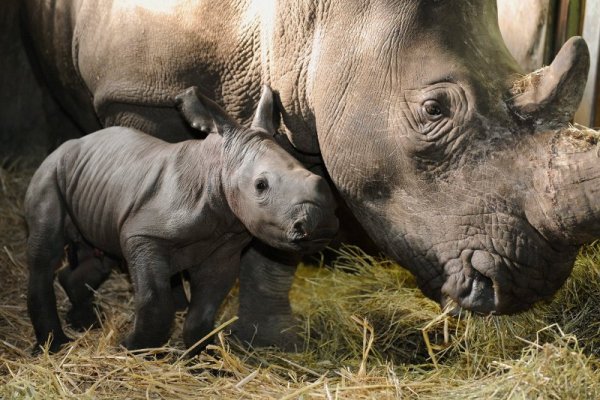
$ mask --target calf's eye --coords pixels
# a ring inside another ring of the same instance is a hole
[[[268,182],[267,180],[263,178],[260,178],[255,181],[255,188],[258,193],[261,193],[265,191],[269,187]]]

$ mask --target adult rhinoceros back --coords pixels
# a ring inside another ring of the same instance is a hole
[[[189,135],[172,105],[172,96],[186,86],[199,85],[238,119],[248,119],[263,81],[279,92],[286,135],[298,154],[320,154],[332,183],[379,247],[414,273],[425,294],[443,303],[452,300],[463,307],[485,313],[510,313],[525,309],[538,300],[552,295],[569,275],[578,246],[600,234],[600,170],[594,145],[574,146],[565,128],[581,97],[589,60],[586,44],[579,37],[567,43],[553,65],[530,79],[521,79],[520,70],[500,39],[495,1],[406,0],[344,1],[147,1],[27,0],[29,28],[40,64],[56,97],[87,132],[106,125],[130,125],[175,142]],[[292,270],[281,264],[271,264],[257,251],[251,250],[242,273],[241,310],[242,325],[258,324],[266,342],[277,341],[279,330],[290,322],[287,295]]]

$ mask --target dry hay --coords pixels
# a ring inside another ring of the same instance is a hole
[[[165,398],[170,399],[193,398],[337,398],[378,399],[406,397],[431,398],[528,398],[551,399],[600,398],[600,245],[586,247],[578,259],[573,275],[552,303],[540,305],[532,311],[511,317],[479,317],[466,314],[457,319],[441,313],[437,305],[423,297],[410,274],[387,261],[371,258],[352,248],[343,249],[336,268],[300,267],[291,295],[294,309],[302,318],[306,341],[305,351],[297,354],[284,353],[271,349],[249,350],[241,348],[220,331],[206,352],[191,360],[185,359],[181,338],[181,314],[169,345],[132,356],[117,346],[121,337],[131,326],[132,310],[130,286],[125,276],[116,273],[98,293],[98,301],[103,310],[101,329],[80,333],[68,331],[76,340],[57,355],[30,356],[34,338],[25,307],[24,226],[20,213],[23,193],[32,170],[0,171],[0,398],[74,398]],[[235,296],[230,296],[219,322],[227,325],[235,309]],[[60,311],[64,313],[68,305],[63,294],[58,290]]]
[[[568,127],[560,132],[561,137],[565,139],[571,146],[571,148],[577,151],[587,151],[595,147],[598,149],[597,145],[600,140],[600,132],[579,124],[569,124]]]
[[[549,67],[546,66],[525,75],[519,75],[513,79],[511,87],[509,91],[513,98],[518,96],[524,93],[529,90],[538,86],[540,82],[542,77]]]

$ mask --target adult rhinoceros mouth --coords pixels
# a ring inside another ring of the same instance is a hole
[[[535,265],[519,262],[500,254],[484,250],[476,250],[468,249],[462,251],[460,258],[449,261],[445,266],[446,279],[441,288],[442,305],[452,299],[460,308],[483,314],[512,314],[529,309],[534,303],[551,297],[562,284],[571,271],[573,260],[572,254],[554,254],[555,258],[552,263],[545,257],[541,257]]]
[[[427,251],[414,251],[415,247],[407,246],[397,247],[391,252],[402,265],[406,266],[416,275],[419,286],[427,296],[441,303],[442,307],[451,302],[460,308],[482,314],[512,314],[529,309],[534,303],[551,297],[560,288],[571,272],[577,251],[576,247],[557,248],[524,219],[505,214],[496,214],[497,218],[502,218],[503,231],[482,228],[475,234],[456,242],[444,241],[437,246],[425,247]],[[409,258],[397,252],[401,248],[414,250]]]

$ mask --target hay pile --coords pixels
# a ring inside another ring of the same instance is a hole
[[[537,87],[540,83],[541,79],[548,70],[548,66],[537,69],[525,75],[517,75],[513,81],[512,85],[509,91],[513,99],[518,96],[533,88]]]
[[[34,338],[25,307],[24,227],[20,214],[22,197],[32,170],[0,171],[0,399],[27,398],[141,398],[285,398],[365,398],[380,399],[405,397],[434,398],[530,398],[551,399],[600,398],[600,246],[591,246],[582,251],[572,276],[553,302],[517,316],[484,318],[464,315],[457,319],[442,314],[438,306],[422,296],[410,275],[390,262],[373,259],[352,248],[343,249],[338,269],[301,267],[291,295],[295,310],[302,318],[306,341],[305,351],[297,354],[282,353],[271,349],[246,350],[231,342],[222,330],[206,352],[191,360],[182,359],[181,315],[169,346],[133,356],[117,347],[121,336],[131,327],[133,310],[129,283],[123,275],[115,274],[97,295],[104,312],[102,328],[82,334],[68,331],[77,340],[72,345],[55,355],[30,356]],[[235,308],[235,298],[231,295],[219,323],[228,324]],[[59,310],[66,311],[68,304],[59,290]]]

